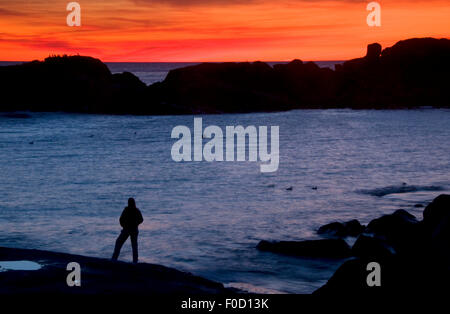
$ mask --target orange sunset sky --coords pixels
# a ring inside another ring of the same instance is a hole
[[[256,60],[271,61],[291,60],[297,58],[304,60],[343,60],[364,55],[367,43],[378,42],[386,48],[399,40],[415,37],[450,38],[450,0],[381,0],[381,27],[369,27],[366,22],[367,15],[366,6],[370,1],[349,0],[133,0],[121,0],[77,1],[81,6],[81,27],[69,27],[66,23],[68,1],[56,0],[22,0],[8,1],[0,0],[0,61],[25,61],[44,58],[51,54],[72,54],[89,55],[107,61],[139,62],[150,61],[252,61]]]

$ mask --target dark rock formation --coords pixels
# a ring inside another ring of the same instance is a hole
[[[423,222],[430,232],[435,232],[441,223],[447,219],[450,214],[450,195],[442,194],[433,200],[425,209],[423,213]]]
[[[107,66],[97,59],[79,56],[50,57],[41,62],[35,61],[19,65],[0,67],[0,84],[2,91],[2,98],[0,105],[0,111],[22,110],[41,111],[99,111],[109,105],[108,98],[110,94],[109,89],[111,74]]]
[[[415,216],[402,209],[399,209],[392,214],[383,216],[379,218],[372,220],[367,226],[366,231],[371,233],[380,234],[385,236],[398,231],[398,229],[407,228],[418,223],[418,222]]]
[[[358,220],[354,219],[344,223],[338,222],[333,222],[322,226],[318,229],[317,233],[319,234],[340,237],[349,237],[347,236],[355,237],[364,231],[365,226],[362,226]]]
[[[289,109],[288,100],[281,91],[273,69],[267,64],[260,62],[253,63],[207,63],[178,69],[170,71],[164,81],[155,88],[162,101],[171,104],[175,104],[191,112],[219,113],[224,112],[237,112],[270,111],[276,106],[281,110]]]
[[[386,242],[386,245],[391,246],[395,251],[399,252],[403,250],[414,250],[416,246],[420,243],[423,237],[422,234],[422,228],[421,226],[415,217],[404,210],[400,209],[389,215],[385,215],[377,219],[372,220],[368,225],[365,232],[370,233]]]
[[[450,40],[444,39],[421,38],[401,41],[389,48],[383,50],[380,57],[376,57],[378,48],[368,46],[368,54],[365,58],[348,61],[336,70],[339,92],[338,96],[345,105],[352,107],[370,107],[375,108],[379,107],[392,108],[411,107],[428,105],[449,107],[449,100],[445,100],[445,74],[450,68],[450,62],[448,58],[450,51]]]
[[[447,266],[450,271],[450,199],[450,195],[440,195],[429,204],[425,209],[423,213],[423,218],[424,228],[427,233],[429,243],[436,259],[447,265]]]
[[[223,293],[230,294],[236,291],[224,288],[222,284],[163,266],[143,263],[135,264],[120,262],[113,262],[109,260],[68,254],[34,250],[7,248],[0,247],[0,261],[23,260],[34,261],[44,266],[38,270],[16,270],[0,272],[0,295],[11,294],[53,294],[58,295],[73,294],[102,295],[106,294],[121,295],[143,295],[171,293],[176,294],[196,294]],[[67,287],[66,278],[69,273],[66,269],[69,262],[78,262],[81,267],[81,287]]]
[[[0,67],[0,87],[2,91],[2,97],[0,101],[0,111],[52,111],[120,114],[125,113],[151,113],[150,101],[144,101],[147,88],[137,77],[130,73],[112,75],[107,66],[97,59],[81,56],[57,56],[46,58],[43,62],[35,61],[18,65]]]
[[[288,64],[279,64],[272,68],[260,62],[254,63],[238,63],[204,64],[171,71],[166,79],[158,86],[167,93],[166,101],[202,112],[237,112],[283,110],[298,108],[337,108],[341,107],[362,108],[397,108],[429,105],[450,107],[450,100],[445,95],[445,76],[450,67],[450,40],[425,38],[404,41],[382,51],[379,44],[369,44],[367,55],[363,58],[348,61],[341,66],[336,67],[336,71],[326,68],[320,68],[312,62],[304,63],[297,59]],[[425,76],[431,80],[424,82]]]
[[[367,53],[365,58],[366,58],[368,62],[374,62],[378,61],[382,51],[382,49],[381,45],[377,43],[372,43],[374,44],[369,44],[367,48]]]
[[[347,243],[341,239],[326,239],[322,240],[291,241],[270,242],[263,240],[257,246],[257,250],[266,251],[294,256],[312,257],[333,258],[345,258],[350,256],[351,250]]]
[[[388,242],[375,236],[364,235],[360,235],[357,240],[352,247],[352,254],[353,256],[369,258],[375,258],[378,260],[383,260],[392,256],[397,253],[394,248],[388,244]]]
[[[397,211],[393,214],[384,216],[369,223],[366,232],[371,231],[371,235],[361,234],[352,248],[352,254],[358,257],[344,263],[323,287],[317,290],[314,294],[330,295],[354,293],[361,293],[373,296],[377,294],[390,295],[441,295],[446,293],[450,276],[450,260],[449,256],[450,238],[450,195],[441,195],[436,198],[425,208],[423,221],[417,221],[415,217],[402,210]],[[378,262],[381,267],[381,287],[369,287],[366,283],[366,277],[369,273],[366,268],[369,262]]]
[[[0,67],[0,86],[2,93],[0,101],[0,111],[57,111],[98,113],[173,114],[274,111],[308,108],[398,108],[423,106],[450,107],[450,99],[447,95],[448,75],[450,71],[450,39],[417,38],[403,41],[383,50],[379,44],[369,44],[366,57],[348,61],[333,70],[319,67],[314,63],[295,60],[287,64],[279,64],[272,67],[263,62],[245,63],[208,63],[172,70],[163,81],[147,86],[130,73],[112,75],[104,63],[94,58],[78,56],[49,57],[42,62],[35,61],[19,65]]]

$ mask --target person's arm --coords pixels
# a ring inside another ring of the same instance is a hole
[[[138,211],[137,219],[137,223],[138,225],[142,224],[144,220],[140,210],[138,208],[137,213]]]
[[[124,209],[121,215],[119,220],[120,224],[123,228],[125,228],[126,222],[126,216],[125,218],[126,214],[125,216],[126,209]]]

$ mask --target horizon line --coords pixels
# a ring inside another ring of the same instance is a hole
[[[295,60],[299,60],[303,62],[342,62],[347,61],[353,59],[337,60],[305,60],[296,58],[289,60],[268,60],[270,61],[262,60],[245,60],[223,61],[105,61],[99,58],[93,57],[91,57],[100,60],[104,63],[242,63],[247,62],[251,63],[256,62],[272,63],[277,62],[291,62]],[[21,62],[23,63],[37,61],[44,61],[45,59],[35,59],[31,60],[0,60],[0,62],[17,62],[17,63]],[[78,55],[85,57],[90,57],[92,56],[84,55]],[[69,56],[78,56],[76,55],[66,55]],[[50,57],[52,56],[47,56]]]

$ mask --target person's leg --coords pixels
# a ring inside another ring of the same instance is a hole
[[[116,241],[114,252],[112,258],[112,260],[116,261],[118,259],[120,252],[121,249],[123,245],[127,239],[129,235],[127,231],[126,233],[123,229]]]
[[[137,240],[138,236],[138,232],[134,232],[130,234],[131,244],[132,244],[133,256],[133,263],[137,263],[138,261],[138,242]]]

